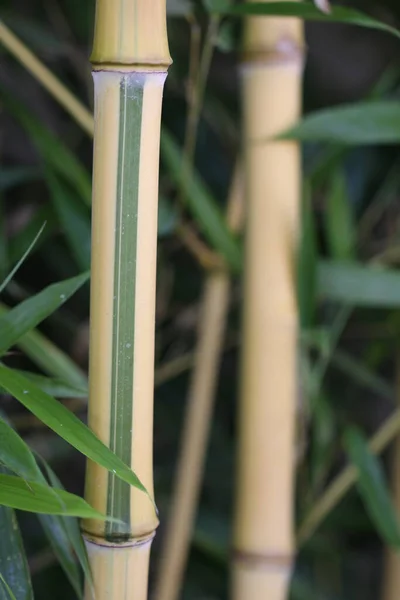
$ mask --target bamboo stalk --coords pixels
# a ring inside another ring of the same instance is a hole
[[[89,425],[99,437],[135,471],[152,497],[153,493],[152,458],[154,338],[158,179],[161,106],[163,87],[170,59],[167,46],[165,0],[97,0],[95,33],[92,58],[95,89],[95,125],[92,222],[92,261],[89,388]],[[115,475],[88,461],[85,495],[89,503],[116,520],[105,524],[91,520],[83,522],[82,527],[87,543],[94,580],[94,593],[96,600],[146,599],[147,595],[147,578],[151,544],[158,522],[153,504],[146,495],[122,482]],[[86,585],[85,598],[92,598],[92,590]]]
[[[300,158],[297,143],[271,141],[271,137],[294,123],[300,115],[303,54],[302,22],[296,19],[251,17],[246,22],[242,71],[243,86],[247,216],[241,397],[239,412],[239,455],[232,583],[232,599],[237,600],[284,600],[287,596],[292,567],[294,546],[293,526],[295,443],[295,414],[297,390],[297,314],[295,284],[295,256],[298,233],[300,185]]]
[[[194,523],[199,496],[217,382],[229,304],[230,282],[229,275],[225,268],[209,272],[205,282],[199,326],[199,337],[196,352],[195,365],[192,377],[187,406],[172,506],[162,551],[159,576],[154,597],[158,600],[177,600],[180,595]],[[227,222],[232,231],[238,231],[242,220],[242,175],[238,166],[235,173],[228,204]]]
[[[398,600],[400,596],[400,553],[398,549],[394,548],[387,548],[385,554],[385,558],[382,595],[382,600]],[[400,509],[400,481],[399,477],[400,469],[400,436],[397,435],[393,443],[390,460],[391,474],[391,483],[393,504],[397,510],[398,514]],[[396,364],[396,381],[397,403],[400,404],[400,354],[398,350]]]

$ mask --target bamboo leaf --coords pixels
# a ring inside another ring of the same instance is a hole
[[[62,521],[63,517],[52,515],[38,515],[40,521],[46,536],[50,543],[56,557],[79,599],[83,597],[81,575],[69,538],[67,531],[70,524]],[[68,521],[73,521],[73,517],[68,517]]]
[[[389,144],[397,144],[400,140],[400,104],[396,101],[375,101],[361,102],[351,105],[337,107],[319,111],[306,116],[297,125],[279,135],[279,139],[294,139],[304,141],[320,141],[350,145]]]
[[[171,135],[165,129],[161,138],[161,155],[175,183],[181,190],[189,208],[209,242],[224,256],[230,266],[236,271],[240,270],[242,263],[241,249],[239,243],[226,226],[225,220],[218,206],[197,174],[193,173],[187,177],[182,176],[185,161],[177,144]]]
[[[85,425],[71,412],[49,395],[43,392],[22,375],[0,364],[0,385],[6,390],[46,425],[87,457],[113,473],[127,483],[147,493],[145,488],[138,478],[125,463],[100,441],[89,428]]]
[[[53,234],[56,221],[52,208],[47,205],[45,205],[36,210],[26,225],[9,240],[9,259],[11,264],[16,263],[34,238],[41,227],[46,223],[45,227],[42,231],[34,246],[31,250],[31,254],[38,250],[49,237]]]
[[[361,12],[347,7],[332,5],[330,12],[323,12],[311,2],[280,2],[269,2],[265,3],[261,2],[242,3],[223,10],[223,14],[228,14],[238,16],[258,15],[286,17],[298,17],[305,20],[318,21],[328,23],[342,23],[355,25],[385,31],[397,37],[400,37],[400,31]]]
[[[88,206],[91,202],[91,179],[86,169],[70,150],[52,133],[46,128],[35,118],[29,114],[26,108],[15,100],[2,93],[2,100],[10,112],[18,121],[28,134],[42,158],[60,175],[73,186]]]
[[[46,393],[57,398],[87,398],[88,394],[88,390],[86,385],[78,386],[73,386],[61,379],[57,379],[29,372],[16,369],[15,371],[30,380],[37,387]]]
[[[24,479],[32,481],[41,481],[41,472],[32,453],[27,445],[10,425],[0,417],[0,462],[9,470]]]
[[[377,529],[386,543],[396,547],[400,547],[400,531],[399,524],[395,510],[393,506],[382,469],[379,460],[369,450],[367,441],[362,433],[356,428],[349,428],[345,433],[344,442],[346,450],[351,460],[358,472],[358,486],[368,512]]]
[[[318,269],[318,292],[322,298],[344,303],[350,305],[380,308],[398,308],[400,304],[400,272],[395,270],[364,266],[356,263],[343,263],[327,261],[320,261]]]
[[[46,485],[31,481],[28,483],[20,477],[10,475],[0,474],[0,505],[24,511],[37,513],[80,517],[81,518],[92,518],[106,520],[106,517],[91,507],[81,498],[75,495],[65,491],[52,488]]]
[[[346,261],[355,260],[356,230],[351,209],[351,202],[346,189],[346,182],[343,171],[339,170],[334,172],[331,178],[331,185],[327,195],[326,211],[325,216],[325,227],[330,254],[333,259],[340,261]]]
[[[0,505],[0,589],[3,585],[6,594],[0,593],[1,598],[10,598],[13,600],[33,600],[33,591],[25,552],[19,527],[14,510]]]
[[[7,313],[0,317],[0,329],[1,333],[0,344],[0,354],[5,352],[12,346],[28,331],[34,328],[42,321],[56,310],[86,282],[89,277],[89,273],[87,272],[78,276],[49,286],[37,294],[21,302]]]
[[[2,283],[0,286],[0,294],[5,289],[8,284],[25,261],[38,240],[40,236],[43,231],[46,224],[43,222],[42,226],[22,256]]]
[[[16,345],[21,348],[32,361],[45,372],[63,381],[74,388],[87,390],[87,377],[71,359],[54,344],[41,333],[36,330],[30,330],[17,341]],[[0,323],[1,317],[7,315],[12,310],[0,304]]]
[[[61,226],[65,234],[72,253],[79,268],[84,271],[90,269],[90,257],[91,231],[90,214],[88,208],[81,203],[74,195],[70,193],[65,185],[62,185],[52,171],[46,169],[46,181],[49,188],[53,205]]]
[[[93,582],[91,570],[86,548],[80,529],[78,521],[73,518],[57,517],[53,517],[61,520],[61,524],[66,534],[69,544],[66,546],[70,546],[75,554],[84,573],[86,582],[90,584],[93,588]],[[64,489],[58,478],[47,462],[41,458],[42,463],[46,472],[49,481],[54,488]],[[59,552],[63,552],[65,546],[61,545]]]

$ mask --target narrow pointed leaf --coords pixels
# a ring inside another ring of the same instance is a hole
[[[16,264],[8,275],[5,279],[0,285],[0,294],[8,284],[13,278],[16,273],[25,261],[38,240],[45,227],[45,223],[43,223],[40,229],[30,244]]]
[[[222,13],[239,16],[258,15],[289,17],[298,17],[305,20],[318,21],[329,23],[342,23],[356,25],[363,27],[381,30],[388,32],[397,37],[400,37],[400,31],[361,12],[347,7],[332,5],[330,12],[323,12],[311,2],[280,2],[269,2],[265,3],[261,2],[243,3],[225,9]]]
[[[5,389],[45,424],[87,457],[112,472],[124,481],[137,488],[148,493],[138,478],[127,465],[104,445],[87,426],[82,423],[76,416],[51,396],[43,392],[22,375],[0,364],[0,385]]]
[[[5,591],[0,594],[1,599],[9,598],[13,600],[33,600],[33,592],[30,575],[25,552],[19,527],[14,510],[0,505],[0,587]]]
[[[40,332],[36,330],[31,330],[21,337],[16,344],[37,366],[50,375],[63,381],[74,388],[87,390],[88,382],[85,374],[68,356],[49,340]],[[0,303],[0,321],[2,316],[9,314],[11,310]]]
[[[347,304],[357,306],[381,308],[398,308],[400,304],[400,272],[395,270],[370,267],[354,263],[344,263],[325,261],[320,261],[318,269],[318,288],[319,294],[322,298]]]
[[[11,475],[0,474],[0,505],[16,509],[34,513],[73,516],[83,518],[92,518],[106,520],[106,517],[94,509],[81,498],[63,490],[57,490],[46,485],[31,481],[29,484],[23,479],[19,477]]]
[[[46,224],[35,244],[31,249],[31,254],[35,253],[54,232],[56,221],[52,207],[45,205],[35,211],[28,223],[9,240],[9,259],[11,264],[16,263],[34,238],[44,222]]]
[[[12,346],[28,331],[34,328],[57,309],[85,283],[89,278],[89,273],[84,273],[75,277],[49,286],[42,291],[20,303],[6,314],[0,317],[0,354],[3,354]]]
[[[184,160],[180,149],[171,134],[164,130],[161,139],[161,155],[177,187],[181,189],[187,205],[205,236],[213,246],[227,261],[230,266],[236,271],[240,270],[242,263],[242,257],[241,248],[237,240],[228,229],[223,215],[218,206],[196,173],[192,173],[190,177],[182,176],[184,164]]]
[[[391,144],[398,144],[400,140],[400,102],[388,100],[386,101],[372,101],[364,102],[322,110],[311,114],[305,117],[296,125],[278,136],[282,139],[294,139],[304,141],[316,141],[350,145]]]
[[[400,528],[395,509],[392,503],[383,472],[378,458],[370,452],[367,441],[362,433],[357,428],[350,428],[346,431],[344,439],[345,447],[350,458],[358,472],[358,486],[368,512],[377,529],[380,533],[385,542],[397,548],[400,548]]]

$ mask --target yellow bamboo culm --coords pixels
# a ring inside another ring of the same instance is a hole
[[[400,597],[400,552],[394,548],[387,548],[385,559],[383,583],[382,600],[398,600]],[[393,504],[399,515],[400,505],[400,481],[399,477],[400,467],[400,437],[398,434],[393,443],[391,450],[391,487]],[[398,350],[396,365],[396,387],[397,403],[400,404],[400,353]]]
[[[85,494],[87,501],[113,519],[106,523],[90,519],[82,523],[94,581],[94,588],[86,581],[85,600],[147,600],[148,574],[151,544],[158,522],[153,501],[153,468],[152,464],[155,306],[158,184],[160,129],[163,86],[170,61],[166,30],[166,0],[97,0],[94,43],[91,59],[93,65],[95,89],[94,150],[92,218],[92,257],[89,386],[89,425],[96,435],[133,469],[149,494],[121,482],[116,475],[88,461]]]
[[[295,418],[297,387],[297,316],[295,274],[295,259],[298,237],[301,178],[300,152],[296,143],[275,141],[271,138],[294,123],[300,117],[303,56],[303,29],[301,21],[291,18],[250,17],[246,23],[242,72],[244,113],[245,180],[247,209],[241,399],[239,411],[239,454],[232,582],[232,600],[287,600],[294,550],[293,513],[294,500]]]

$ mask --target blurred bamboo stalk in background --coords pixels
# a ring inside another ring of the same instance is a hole
[[[395,548],[386,548],[382,594],[382,600],[398,600],[400,597],[400,551]],[[400,470],[400,437],[398,434],[392,444],[390,460],[391,474],[391,481],[392,501],[398,515],[400,514],[400,480],[399,476]],[[396,360],[396,395],[397,404],[400,405],[400,352],[398,349]]]
[[[272,137],[297,121],[301,113],[303,50],[303,25],[299,19],[252,17],[246,20],[242,70],[244,113],[244,128],[245,176],[247,211],[241,400],[239,411],[239,443],[237,496],[231,597],[235,600],[283,600],[287,599],[294,552],[293,512],[294,506],[295,416],[297,392],[297,314],[295,264],[298,239],[301,180],[300,152],[296,143],[271,141]]]
[[[188,399],[173,499],[161,557],[159,576],[154,596],[155,600],[177,600],[180,596],[198,502],[210,428],[229,306],[230,278],[227,270],[222,268],[213,270],[207,273],[199,319],[199,337],[196,350],[195,361]],[[227,223],[232,232],[238,232],[242,222],[243,196],[242,172],[239,165],[235,171],[228,201]]]
[[[166,31],[166,0],[97,0],[94,43],[92,56],[95,90],[95,124],[92,225],[92,264],[89,386],[89,424],[96,434],[136,472],[152,497],[153,493],[152,453],[157,217],[160,126],[163,86],[170,61]],[[116,476],[88,461],[85,496],[89,503],[116,520],[111,522],[85,521],[82,526],[87,543],[94,581],[95,600],[147,599],[150,547],[158,522],[153,503],[145,494],[123,483]],[[92,598],[92,590],[87,583],[84,598]]]

